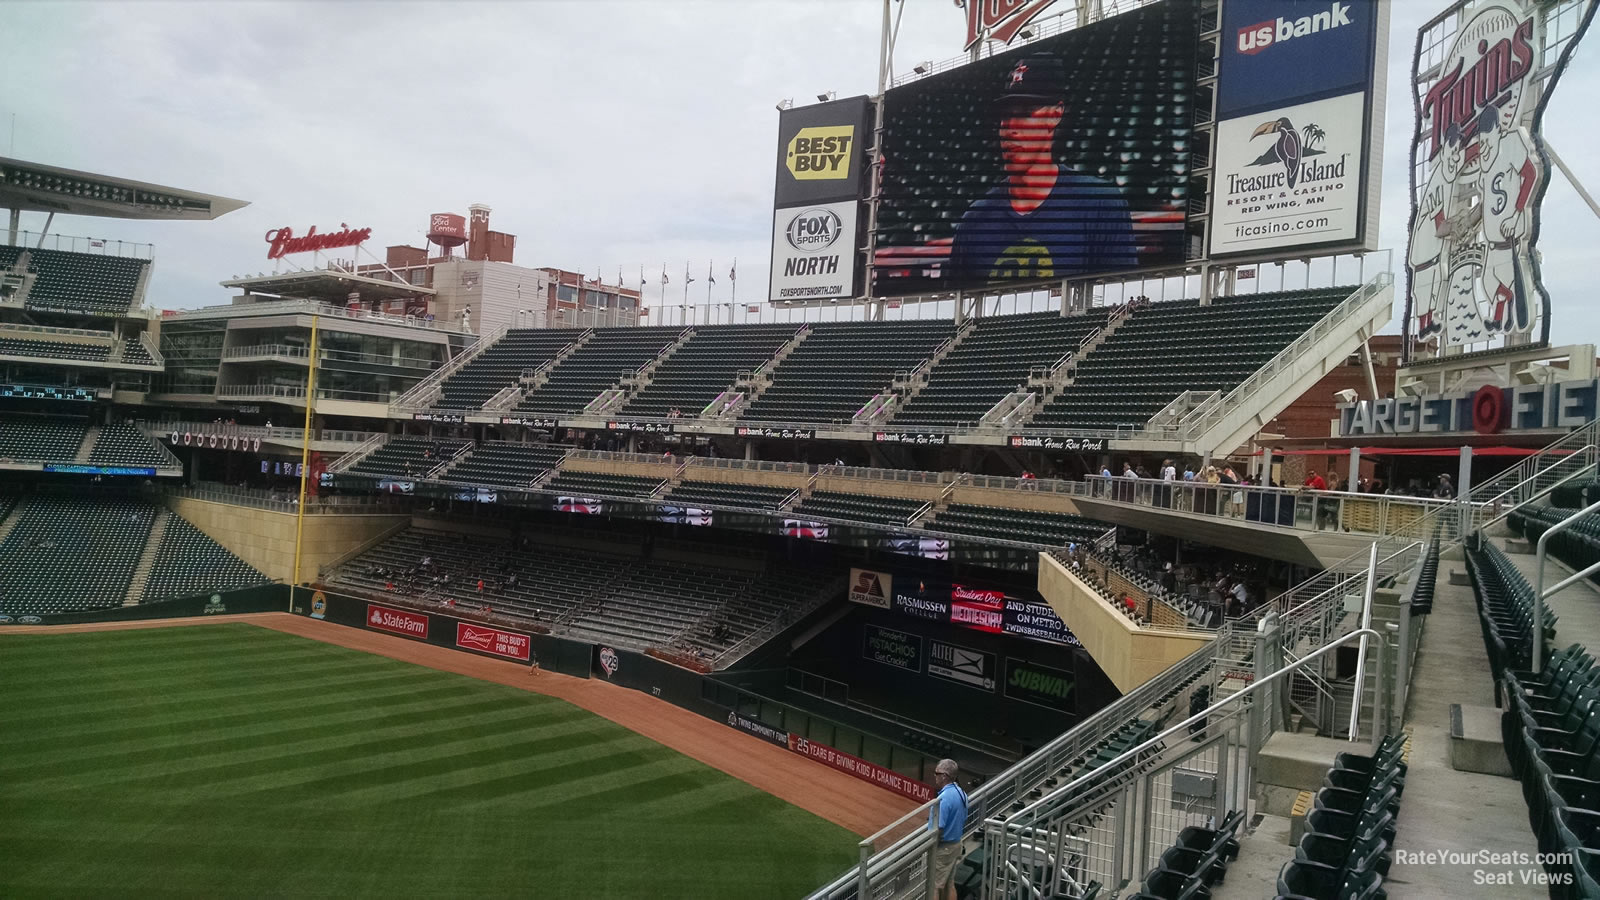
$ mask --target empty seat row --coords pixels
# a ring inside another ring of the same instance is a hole
[[[172,453],[129,422],[120,422],[103,426],[89,455],[89,463],[101,466],[119,466],[157,468],[166,467],[181,467],[180,463]]]
[[[244,588],[267,583],[269,579],[178,515],[169,514],[165,532],[157,549],[140,601],[146,603]]]
[[[1230,391],[1312,326],[1355,290],[1354,286],[1219,298],[1205,307],[1196,300],[1155,303],[1130,313],[1101,344],[1076,363],[1071,384],[1058,392],[1030,422],[1031,426],[1103,429],[1141,425],[1184,391]]]
[[[903,525],[926,503],[922,500],[873,496],[828,491],[814,491],[793,508],[792,512],[797,518],[816,517],[885,525]]]
[[[654,360],[681,336],[683,329],[679,327],[622,327],[596,330],[583,345],[549,370],[547,380],[540,386],[527,392],[515,408],[521,413],[546,416],[569,415],[580,412],[604,392]]]
[[[31,462],[73,462],[87,432],[88,420],[57,416],[48,417],[16,414],[18,415],[0,415],[0,461]]]
[[[25,300],[26,308],[109,316],[127,316],[136,300],[140,279],[149,264],[149,260],[56,250],[28,249],[28,269],[37,276]],[[18,254],[13,254],[11,263],[0,264],[14,264]]]
[[[540,488],[546,493],[575,497],[606,496],[649,498],[666,479],[649,476],[632,476],[603,473],[572,471],[560,471]]]
[[[1293,858],[1280,869],[1277,885],[1277,900],[1361,900],[1386,896],[1381,884],[1390,867],[1396,820],[1405,783],[1405,739],[1397,736],[1385,736],[1374,754],[1339,753],[1316,794],[1312,808],[1306,816],[1305,828]]]
[[[953,504],[935,514],[926,526],[931,530],[989,538],[1054,546],[1093,541],[1111,528],[1110,524],[1069,514],[1032,511],[964,504]]]
[[[582,338],[585,333],[583,329],[513,329],[507,331],[494,345],[486,349],[440,383],[441,397],[434,406],[447,409],[478,409],[502,390],[516,383],[524,372],[532,372],[556,357],[567,347]]]
[[[107,345],[58,341],[21,339],[9,337],[0,338],[0,355],[16,356],[52,360],[107,361],[112,347]]]
[[[0,612],[11,615],[24,614],[45,615],[121,606],[158,511],[154,504],[133,498],[45,494],[24,498],[10,534],[0,544]]]
[[[753,508],[758,509],[777,509],[780,504],[795,492],[790,488],[769,486],[686,481],[671,489],[662,499],[663,503],[684,506],[710,505]]]
[[[1185,827],[1171,846],[1162,852],[1158,862],[1144,877],[1140,892],[1130,896],[1130,900],[1178,900],[1207,896],[1207,888],[1224,880],[1228,864],[1239,855],[1239,843],[1234,834],[1245,818],[1242,811],[1229,812],[1215,827],[1197,826]]]
[[[696,416],[722,393],[732,387],[741,371],[754,371],[765,364],[794,337],[799,326],[782,322],[780,324],[704,326],[697,327],[693,336],[653,372],[650,382],[631,397],[620,412],[621,416],[666,417],[673,410],[684,416]]]
[[[739,416],[750,421],[817,422],[849,421],[873,397],[890,389],[897,372],[914,370],[956,332],[952,322],[931,320],[907,322],[814,323],[807,337],[773,371],[773,381]]]
[[[469,454],[437,477],[443,481],[488,486],[511,487],[525,487],[557,465],[567,452],[567,447],[531,445],[505,442],[485,442],[475,447]]]
[[[393,437],[347,470],[349,474],[393,478],[421,478],[451,459],[470,443],[466,441],[421,437]]]

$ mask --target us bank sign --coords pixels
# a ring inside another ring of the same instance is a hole
[[[1600,393],[1600,379],[1592,379],[1510,387],[1486,386],[1470,391],[1337,404],[1340,437],[1395,434],[1464,433],[1495,434],[1505,431],[1524,431],[1577,428],[1597,417],[1597,397]]]

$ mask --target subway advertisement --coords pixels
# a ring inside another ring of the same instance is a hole
[[[1154,4],[889,90],[884,101],[883,170],[876,236],[873,296],[899,296],[1016,285],[1179,264],[1184,260],[1193,116],[1196,93],[1197,5],[1176,2]]]

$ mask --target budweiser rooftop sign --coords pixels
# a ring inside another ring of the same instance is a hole
[[[970,50],[986,38],[1009,45],[1026,26],[1054,4],[1056,0],[955,0],[956,5],[966,11],[967,29],[963,50]]]
[[[352,229],[341,222],[341,231],[320,233],[313,225],[304,236],[296,236],[291,228],[286,226],[267,232],[264,239],[269,243],[268,259],[277,259],[290,254],[356,246],[370,239],[371,228]]]

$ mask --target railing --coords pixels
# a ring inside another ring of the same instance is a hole
[[[476,342],[396,398],[390,406],[396,411],[413,411],[426,408],[439,394],[439,388],[442,382],[491,347],[511,329],[509,325],[503,324],[495,330],[479,338]]]
[[[297,491],[274,491],[226,485],[203,484],[195,486],[175,486],[164,488],[168,496],[285,512],[298,512]],[[305,510],[307,514],[395,514],[408,513],[411,507],[402,499],[381,495],[357,495],[307,496]]]
[[[142,331],[138,336],[139,343],[148,355],[155,366],[165,368],[166,360],[152,339],[149,331]]]
[[[309,360],[309,347],[280,344],[266,344],[249,346],[227,348],[222,353],[222,359],[240,359],[278,357],[283,357],[304,360]]]
[[[109,343],[114,340],[114,336],[111,332],[86,329],[69,328],[50,326],[43,326],[21,323],[4,322],[0,324],[0,332],[19,332],[49,336],[56,336],[92,339]]]
[[[513,384],[503,388],[485,402],[482,408],[486,411],[503,411],[513,406],[515,401],[521,398],[520,384]]]
[[[1378,535],[1415,536],[1417,521],[1452,504],[1449,500],[1348,492],[1190,481],[1165,481],[1087,474],[1081,495],[1089,499],[1163,509],[1189,514],[1263,524],[1309,532],[1326,530]]]
[[[1372,297],[1393,287],[1394,276],[1389,270],[1391,251],[1384,250],[1385,268],[1337,305],[1311,328],[1299,336],[1249,377],[1227,393],[1192,411],[1178,427],[1183,440],[1196,440],[1221,421],[1224,416],[1250,402],[1249,398],[1263,391],[1280,374],[1289,369],[1316,343],[1353,318]],[[1159,436],[1170,436],[1167,429],[1155,429]]]
[[[188,433],[208,436],[212,434],[256,438],[273,441],[298,443],[303,441],[304,430],[300,428],[271,427],[173,420],[150,421],[138,420],[135,425],[149,435],[160,437]],[[388,437],[387,433],[349,430],[324,429],[313,432],[313,441],[360,443]]]
[[[448,323],[423,319],[412,316],[395,316],[372,310],[360,309],[354,310],[310,300],[278,300],[246,304],[233,304],[185,310],[165,311],[164,318],[192,320],[297,314],[314,315],[346,320],[370,321],[399,326],[460,333],[460,329],[450,327]]]
[[[327,472],[338,474],[343,473],[358,464],[387,441],[389,435],[381,433],[375,433],[369,438],[362,442],[360,446],[349,452],[328,467]]]
[[[627,392],[620,389],[606,389],[598,397],[586,404],[582,411],[583,415],[597,415],[605,413],[617,404],[619,400],[627,397]]]
[[[130,242],[120,240],[25,231],[19,231],[17,241],[13,246],[97,255],[113,256],[149,260],[153,258],[153,244]]]
[[[1259,748],[1256,738],[1276,684],[1355,640],[1375,639],[1383,670],[1384,635],[1363,628],[1324,646],[1305,657],[1265,673],[1241,691],[1210,704],[1101,765],[1076,775],[1019,811],[1001,816],[990,812],[982,827],[988,860],[982,896],[1078,897],[1092,881],[1110,888],[1136,880],[1155,864],[1185,826],[1220,822],[1228,812],[1248,812]],[[1186,777],[1211,784],[1211,797],[1195,797],[1179,791],[1175,776],[1181,771]],[[1388,710],[1377,708],[1372,719],[1386,724]],[[935,837],[930,831],[919,843],[929,843]]]
[[[306,390],[304,385],[267,384],[263,385],[233,385],[219,386],[216,395],[222,397],[254,399],[292,399],[305,400]],[[390,395],[383,393],[356,391],[328,388],[317,388],[317,399],[354,402],[390,403]]]
[[[975,832],[989,811],[1005,810],[1072,761],[1088,752],[1156,703],[1209,671],[1213,662],[1210,645],[1198,650],[1158,676],[1124,695],[1032,754],[970,791],[966,834]],[[860,865],[815,893],[812,897],[839,900],[853,896],[862,900],[888,895],[881,889],[897,883],[920,863],[916,857],[931,834],[925,828],[937,800],[926,803],[860,842]],[[918,894],[895,892],[895,896],[922,896]]]

